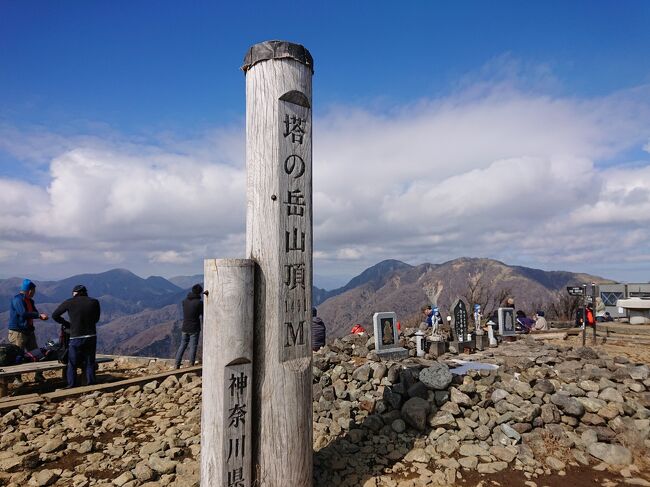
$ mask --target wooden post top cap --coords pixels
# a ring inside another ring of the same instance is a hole
[[[274,59],[281,59],[286,58],[293,59],[311,68],[312,75],[314,71],[314,64],[312,56],[306,48],[302,45],[280,40],[271,40],[256,44],[250,47],[244,58],[243,64],[241,68],[245,73],[256,64],[263,61]]]

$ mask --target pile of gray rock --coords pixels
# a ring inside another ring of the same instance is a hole
[[[471,357],[500,366],[495,370],[471,371],[465,375],[452,374],[444,356],[437,361],[413,357],[396,363],[378,361],[372,350],[373,340],[366,335],[351,335],[335,341],[314,355],[313,409],[314,413],[315,485],[399,485],[435,485],[449,485],[469,474],[490,474],[509,469],[519,470],[533,486],[535,477],[553,474],[565,475],[568,468],[586,467],[613,470],[633,485],[650,485],[643,477],[649,473],[643,461],[650,446],[650,370],[646,364],[634,364],[624,357],[610,357],[593,349],[548,345],[527,338]],[[403,345],[413,348],[408,337]]]
[[[114,392],[97,393],[53,404],[27,404],[0,416],[0,484],[12,487],[57,485],[80,487],[92,486],[149,487],[170,485],[191,487],[199,485],[201,377],[187,374],[178,378],[170,376],[161,382],[154,381]]]
[[[410,358],[397,362],[381,362],[373,350],[373,337],[354,335],[338,339],[313,356],[314,486],[387,486],[452,485],[463,479],[512,471],[520,474],[524,484],[533,487],[547,475],[566,475],[569,469],[614,471],[621,481],[633,485],[650,485],[648,460],[650,423],[650,368],[621,356],[612,357],[596,349],[549,345],[528,338],[468,357],[499,366],[494,370],[477,370],[454,375],[452,355],[435,359],[414,357],[414,336],[407,330],[402,344],[412,352]],[[13,487],[58,485],[80,487],[199,486],[201,378],[191,373],[112,392],[100,392],[55,403],[25,404],[0,416],[0,485]]]

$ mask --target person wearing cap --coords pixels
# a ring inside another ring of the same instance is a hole
[[[38,348],[35,332],[34,319],[48,320],[48,314],[41,313],[37,310],[33,298],[36,290],[36,286],[30,279],[24,279],[21,285],[20,292],[12,298],[10,305],[10,309],[8,331],[8,338],[9,342],[28,352]],[[44,381],[43,372],[36,372],[36,381]],[[19,378],[15,383],[20,383]]]
[[[72,297],[59,305],[52,315],[53,320],[59,323],[68,331],[70,336],[68,352],[67,380],[68,388],[75,387],[76,374],[77,368],[83,364],[88,385],[95,384],[96,344],[97,344],[96,325],[100,318],[100,305],[98,300],[89,297],[86,287],[82,285],[76,285],[72,291]],[[62,317],[64,313],[68,314],[69,321]]]
[[[194,366],[196,359],[199,335],[201,330],[201,318],[203,315],[203,302],[201,298],[204,293],[201,284],[195,284],[182,302],[183,317],[181,342],[177,351],[175,359],[175,368],[179,369],[185,352],[189,343],[190,349],[190,366]]]

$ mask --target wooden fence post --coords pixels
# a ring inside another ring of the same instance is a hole
[[[243,259],[205,259],[204,264],[204,285],[208,293],[204,300],[203,337],[202,402],[201,450],[201,485],[209,487],[226,486],[249,487],[253,484],[252,453],[253,438],[252,433],[252,409],[253,325],[254,261]]]
[[[312,382],[311,359],[312,247],[312,90],[313,59],[303,46],[282,41],[267,41],[250,47],[242,68],[246,75],[246,131],[247,209],[246,256],[256,262],[255,279],[255,320],[254,409],[255,413],[253,454],[259,485],[277,487],[304,487],[312,485]]]

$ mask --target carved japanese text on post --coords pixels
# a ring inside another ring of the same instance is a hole
[[[251,409],[252,403],[252,364],[247,362],[242,364],[232,365],[225,367],[224,394],[223,456],[226,466],[223,471],[223,485],[230,487],[250,487],[252,478],[252,413]]]
[[[312,276],[311,261],[312,239],[311,179],[312,175],[311,154],[311,111],[307,103],[295,103],[301,100],[299,92],[292,92],[294,96],[283,96],[279,101],[279,120],[278,124],[279,150],[278,158],[279,170],[279,223],[281,248],[280,253],[280,282],[279,323],[281,327],[279,349],[281,362],[297,358],[308,357],[311,353],[311,288]]]

